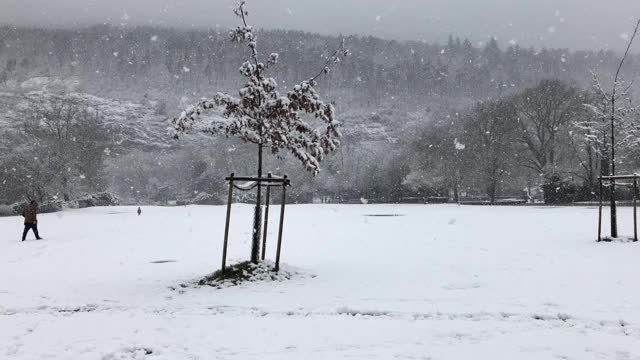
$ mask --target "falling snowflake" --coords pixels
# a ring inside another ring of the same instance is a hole
[[[378,22],[383,18],[381,17],[383,16],[379,15],[377,17],[376,15],[375,21]]]
[[[154,35],[151,37],[151,41],[154,42],[158,40],[158,36],[156,35]]]

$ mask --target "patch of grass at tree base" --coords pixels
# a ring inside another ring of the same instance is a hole
[[[208,276],[200,280],[198,283],[200,286],[209,285],[207,284],[229,281],[235,284],[249,280],[251,276],[257,268],[256,264],[251,263],[250,261],[246,261],[231,266],[227,266],[223,273],[221,269]]]
[[[197,286],[208,286],[215,287],[220,289],[232,286],[239,286],[247,283],[266,282],[279,282],[289,280],[295,276],[301,274],[282,267],[279,272],[274,272],[275,264],[270,261],[264,261],[254,264],[248,261],[228,266],[227,266],[224,272],[220,270],[197,281]]]

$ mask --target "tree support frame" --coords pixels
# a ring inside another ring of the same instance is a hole
[[[632,175],[601,176],[599,176],[599,195],[598,226],[598,242],[607,240],[602,237],[602,219],[603,199],[604,183],[608,183],[612,185],[624,186],[625,185],[633,188],[633,222],[634,230],[633,241],[638,242],[637,202],[638,194],[638,181],[640,178],[640,174],[636,174]],[[616,180],[632,180],[633,182],[629,184],[616,184]]]
[[[226,266],[228,244],[232,204],[233,200],[233,189],[241,191],[250,191],[259,186],[267,188],[265,203],[265,222],[262,235],[262,249],[261,259],[265,261],[266,250],[270,200],[272,187],[281,187],[281,203],[279,224],[278,231],[278,237],[275,266],[274,270],[278,272],[280,268],[280,262],[283,230],[286,201],[286,187],[291,185],[290,181],[286,175],[282,177],[274,176],[270,173],[265,177],[256,177],[246,176],[236,177],[233,173],[225,179],[229,184],[229,188],[223,244],[221,272],[224,273]],[[238,186],[238,181],[247,183]]]

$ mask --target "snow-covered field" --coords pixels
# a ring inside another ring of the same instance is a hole
[[[21,218],[0,218],[0,358],[7,359],[511,359],[640,359],[640,245],[629,243],[595,243],[597,211],[585,208],[479,207],[404,205],[303,205],[288,207],[282,260],[289,266],[309,275],[278,283],[261,283],[219,290],[211,287],[181,289],[180,284],[199,278],[219,268],[225,207],[144,208],[139,218],[133,208],[122,207],[73,210],[40,216],[40,231],[47,240],[20,242]],[[230,254],[231,262],[243,260],[249,255],[250,206],[236,205],[233,212]],[[631,232],[631,210],[621,208],[621,230]],[[270,238],[269,257],[274,257],[275,231]],[[398,214],[393,217],[370,217],[374,214]],[[271,230],[276,230],[277,216],[272,216]]]

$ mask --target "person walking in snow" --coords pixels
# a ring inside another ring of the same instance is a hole
[[[37,240],[43,239],[39,235],[37,227],[37,219],[38,203],[34,200],[32,200],[27,208],[23,210],[22,216],[24,217],[24,229],[22,239],[22,241],[25,241],[28,231],[32,230],[35,235]]]
[[[140,216],[142,212],[141,208],[139,207],[138,206],[137,212],[138,216]]]

